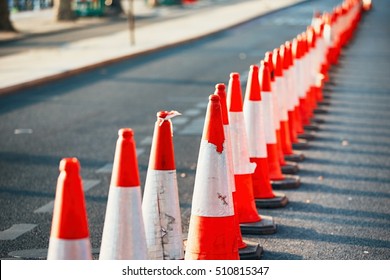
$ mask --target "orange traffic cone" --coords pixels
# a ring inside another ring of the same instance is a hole
[[[290,42],[286,42],[285,44],[281,46],[279,54],[282,61],[283,67],[283,71],[285,79],[286,101],[286,105],[284,119],[281,125],[283,127],[281,136],[284,140],[282,146],[284,156],[287,161],[300,162],[304,160],[304,154],[293,150],[293,142],[298,140],[296,132],[294,127],[295,117],[293,113],[294,110],[296,97],[294,92],[293,79],[293,70],[291,66],[291,46]]]
[[[308,144],[306,139],[304,144],[301,144],[298,138],[298,130],[299,130],[298,126],[300,119],[297,113],[299,111],[298,106],[299,108],[299,101],[297,79],[297,67],[294,63],[292,55],[292,44],[289,40],[285,44],[285,56],[289,64],[290,72],[289,87],[292,97],[292,103],[290,108],[288,112],[289,120],[289,124],[290,138],[292,145],[293,149],[303,149],[308,148]],[[301,148],[300,145],[304,145]]]
[[[273,93],[272,95],[273,109],[274,123],[276,139],[276,150],[279,161],[280,167],[283,174],[295,174],[299,171],[298,164],[291,162],[286,162],[283,152],[282,147],[282,136],[281,132],[282,126],[282,113],[284,109],[285,105],[284,98],[284,83],[282,70],[281,63],[280,59],[277,60],[272,57],[274,57],[273,52],[266,52],[264,60],[267,62],[273,74],[273,81],[271,78],[271,88]]]
[[[239,259],[237,239],[237,233],[235,225],[234,207],[233,203],[232,194],[228,180],[224,131],[223,126],[220,99],[218,95],[210,95],[209,101],[199,153],[193,194],[192,207],[185,255],[185,259],[196,260],[220,260]]]
[[[250,162],[248,147],[248,140],[245,126],[245,122],[243,112],[243,105],[240,78],[239,73],[231,73],[228,88],[228,95],[227,100],[231,132],[231,139],[233,158],[233,165],[238,209],[237,210],[242,233],[255,234],[268,234],[276,232],[276,227],[273,221],[272,217],[260,216],[257,211],[254,198],[253,189],[253,182],[252,175],[257,165]]]
[[[157,114],[157,120],[155,124],[153,140],[150,157],[149,165],[146,177],[142,207],[143,219],[145,227],[146,239],[149,259],[160,260],[176,260],[184,258],[184,251],[181,220],[176,171],[174,155],[172,123],[170,119],[181,114],[175,111],[162,111]]]
[[[296,130],[298,134],[298,138],[302,138],[308,140],[312,140],[316,137],[314,134],[309,132],[305,132],[304,128],[305,120],[307,123],[306,104],[306,100],[307,82],[306,71],[307,61],[304,56],[305,49],[305,44],[304,39],[302,33],[293,40],[292,47],[292,52],[296,69],[296,73],[295,78],[296,78],[295,85],[297,89],[299,99],[299,103],[296,109]]]
[[[269,168],[268,165],[266,141],[265,140],[264,118],[261,106],[261,99],[259,77],[259,67],[256,65],[252,65],[249,72],[243,108],[246,130],[248,134],[249,146],[249,151],[250,161],[256,164],[256,168],[252,176],[253,190],[256,206],[262,208],[271,208],[284,207],[288,202],[287,197],[282,193],[274,193],[271,186],[268,172]]]
[[[229,120],[226,101],[226,88],[225,84],[221,83],[215,86],[215,90],[214,94],[218,95],[220,99],[221,108],[225,139],[225,145],[227,161],[228,177],[228,182],[232,191],[232,195],[234,207],[235,217],[235,226],[237,233],[237,240],[240,258],[242,260],[256,259],[260,259],[263,250],[261,246],[257,243],[247,240],[243,241],[237,211],[236,186],[235,188],[234,173],[233,162],[231,142],[230,135],[230,131]]]
[[[275,103],[274,104],[274,109],[276,103],[277,109],[279,112],[279,125],[275,132],[277,137],[277,145],[282,173],[287,174],[296,174],[299,170],[299,166],[294,162],[285,161],[285,154],[292,153],[292,146],[291,141],[289,136],[288,117],[287,109],[288,95],[286,91],[286,79],[283,72],[283,62],[280,53],[280,49],[274,49],[273,53],[267,52],[265,61],[267,61],[270,66],[272,63],[275,70],[275,81],[273,84],[273,94]]]
[[[79,161],[75,158],[66,158],[61,160],[59,168],[60,174],[58,179],[53,214],[52,225],[47,258],[49,260],[91,260],[92,258],[86,209],[81,177],[79,176],[80,168]]]
[[[141,193],[135,142],[132,129],[128,128],[120,129],[118,133],[119,137],[117,141],[107,205],[99,259],[103,260],[122,259],[147,259],[147,250],[144,225],[142,216],[141,201]]]
[[[300,180],[298,176],[288,175],[282,174],[278,156],[276,135],[274,127],[273,108],[273,101],[269,69],[268,67],[268,63],[264,61],[261,61],[260,71],[261,89],[262,102],[261,103],[264,114],[265,132],[267,146],[267,150],[269,170],[269,175],[271,180],[271,184],[274,189],[278,188],[281,189],[297,188],[300,184]]]

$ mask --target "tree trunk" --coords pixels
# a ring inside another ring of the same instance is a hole
[[[13,26],[13,25],[10,19],[10,14],[8,4],[8,0],[0,0],[0,31],[14,31],[15,33],[16,29]]]
[[[72,10],[71,1],[73,0],[55,0],[54,2],[54,6],[56,13],[56,17],[57,21],[65,21],[74,20],[76,17],[74,11]]]

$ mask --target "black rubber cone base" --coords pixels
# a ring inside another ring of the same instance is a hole
[[[318,125],[313,123],[312,123],[308,125],[305,125],[304,128],[305,130],[314,131],[319,131],[320,129]]]
[[[286,162],[286,164],[282,166],[281,167],[282,173],[285,174],[297,174],[299,171],[299,167],[297,163],[295,162]]]
[[[295,189],[299,188],[299,187],[301,183],[300,178],[299,176],[291,175],[284,175],[284,180],[271,180],[271,184],[273,189],[278,190],[282,190]]]
[[[263,252],[263,248],[258,243],[246,240],[242,240],[247,244],[247,247],[240,249],[239,248],[239,252],[240,260],[260,260]]]
[[[287,161],[296,162],[300,162],[304,161],[305,157],[304,154],[296,151],[293,152],[293,153],[289,155],[285,155],[284,158]]]
[[[302,150],[306,150],[310,148],[310,146],[307,140],[303,139],[298,139],[298,142],[296,143],[292,143],[292,145],[293,149]]]
[[[310,131],[311,132],[305,132],[301,134],[298,135],[298,139],[299,138],[307,140],[314,140],[316,137],[314,132]]]
[[[277,228],[272,217],[268,216],[263,216],[263,215],[259,217],[261,217],[261,221],[253,223],[246,223],[240,224],[241,233],[244,235],[244,234],[255,235],[265,235],[272,234],[276,233],[276,228]]]
[[[288,204],[288,200],[287,196],[283,193],[279,192],[274,192],[275,196],[274,198],[267,198],[263,199],[259,198],[255,198],[255,203],[257,208],[280,208],[284,207]]]

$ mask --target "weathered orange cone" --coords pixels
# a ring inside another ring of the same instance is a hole
[[[58,178],[53,214],[52,225],[48,250],[47,260],[91,260],[92,258],[85,201],[82,185],[82,181],[79,174],[80,170],[80,166],[79,161],[75,158],[65,158],[61,160],[59,168],[60,174]]]
[[[142,207],[143,219],[145,227],[146,239],[149,259],[160,260],[178,260],[184,258],[184,249],[181,219],[174,153],[172,123],[170,119],[181,114],[175,111],[161,111],[157,113],[157,120],[155,124],[153,139],[150,156],[149,165],[146,177]]]
[[[239,259],[233,200],[232,193],[228,181],[228,173],[226,157],[225,140],[220,101],[219,95],[210,95],[199,153],[192,204],[192,208],[186,250],[185,255],[185,259],[196,260],[220,260]]]
[[[276,232],[276,227],[273,221],[272,217],[260,216],[257,211],[253,193],[253,183],[252,175],[257,165],[250,162],[248,147],[248,141],[243,112],[243,106],[241,86],[240,81],[240,77],[238,73],[231,73],[228,88],[228,93],[227,101],[229,114],[233,160],[234,173],[237,197],[237,202],[238,208],[237,210],[242,233],[255,234],[267,234]]]
[[[237,239],[239,251],[240,259],[243,260],[256,259],[260,259],[263,250],[261,246],[257,243],[250,241],[246,240],[244,241],[242,237],[237,211],[236,192],[234,177],[234,172],[232,151],[230,135],[230,131],[229,120],[226,101],[226,89],[225,84],[221,83],[215,86],[215,90],[214,94],[218,95],[220,97],[220,101],[222,113],[222,117],[224,130],[225,140],[226,145],[225,145],[227,161],[228,176],[228,180],[232,193],[233,201],[234,205],[235,219],[235,225],[237,233]]]
[[[148,259],[145,232],[142,214],[141,203],[141,193],[135,142],[133,130],[129,128],[119,129],[114,160],[105,218],[99,259],[104,260],[131,259]]]
[[[259,67],[253,64],[250,68],[245,95],[243,110],[245,120],[246,130],[248,134],[249,146],[249,151],[250,161],[256,164],[256,168],[252,176],[253,190],[256,206],[260,208],[274,208],[283,207],[289,202],[284,193],[274,193],[271,186],[268,169],[269,170],[267,155],[267,150],[265,137],[264,118],[261,103],[261,98],[259,78]]]
[[[269,173],[271,184],[274,189],[278,188],[281,189],[297,188],[300,184],[300,180],[298,176],[288,175],[282,174],[278,156],[276,135],[274,127],[273,108],[273,101],[269,69],[268,67],[268,63],[264,61],[261,61],[260,70],[260,78],[262,102],[261,103],[264,114],[265,126],[265,132],[267,147],[268,162],[269,168]]]

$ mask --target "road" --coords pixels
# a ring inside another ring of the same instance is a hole
[[[173,119],[175,152],[179,189],[183,231],[187,232],[191,208],[192,192],[202,129],[208,95],[213,93],[215,83],[228,82],[230,72],[241,72],[244,82],[249,65],[258,63],[265,53],[302,32],[309,23],[314,10],[326,11],[340,1],[311,1],[257,19],[235,28],[192,43],[125,61],[42,86],[21,91],[11,95],[0,97],[0,245],[0,258],[45,259],[50,234],[52,205],[58,173],[58,165],[61,158],[75,156],[80,160],[84,182],[92,247],[97,258],[100,245],[111,170],[118,130],[123,127],[134,128],[142,185],[145,179],[156,112],[160,110],[176,110],[184,114]],[[389,21],[389,12],[379,7],[386,1],[378,2],[376,9],[366,16],[355,39],[344,53],[340,64],[332,73],[333,84],[328,86],[326,93],[330,98],[329,113],[322,117],[325,121],[306,154],[306,161],[300,165],[303,184],[299,190],[285,192],[291,201],[286,208],[273,210],[260,210],[261,214],[273,216],[279,228],[275,235],[245,237],[260,243],[264,250],[263,259],[390,259],[390,179],[388,159],[390,155],[389,96],[390,88],[380,69],[389,70],[389,51],[383,51],[375,55],[365,49],[373,46],[372,39],[376,37],[376,45],[385,50],[386,43],[385,30],[379,28],[373,35],[371,25]],[[368,70],[379,74],[373,81],[361,74],[371,62],[376,62]]]

